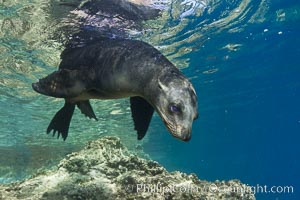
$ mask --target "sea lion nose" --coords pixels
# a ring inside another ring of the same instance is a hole
[[[188,142],[191,138],[191,134],[187,134],[187,135],[183,137],[183,141]]]
[[[192,130],[188,129],[186,131],[182,133],[182,137],[181,137],[183,141],[188,142],[191,138],[191,131]]]

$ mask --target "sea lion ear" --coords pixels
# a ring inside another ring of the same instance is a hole
[[[161,82],[160,78],[158,78],[158,85],[160,89],[166,92],[169,90],[168,87]]]
[[[192,84],[190,83],[189,82],[189,86],[195,95],[197,96],[196,92]]]

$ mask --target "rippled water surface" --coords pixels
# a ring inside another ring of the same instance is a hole
[[[198,94],[200,118],[194,123],[192,140],[188,143],[179,142],[170,135],[156,114],[146,137],[142,142],[136,140],[127,99],[108,101],[91,101],[99,121],[87,120],[77,109],[72,120],[68,139],[64,142],[45,134],[45,130],[56,111],[63,105],[63,101],[37,94],[31,88],[31,83],[57,69],[65,42],[81,21],[77,20],[80,13],[76,9],[81,1],[53,0],[7,1],[1,0],[0,5],[0,123],[0,182],[5,183],[23,179],[38,171],[55,165],[61,157],[82,147],[87,141],[109,135],[118,135],[129,148],[141,154],[142,150],[153,159],[158,161],[170,170],[179,170],[196,173],[200,178],[209,180],[237,178],[250,185],[284,186],[289,185],[294,186],[294,194],[257,194],[260,199],[299,199],[299,170],[300,97],[300,40],[300,6],[297,0],[282,1],[276,0],[230,0],[140,1],[145,4],[162,10],[159,18],[142,23],[139,29],[129,28],[127,37],[143,40],[156,47],[190,78]]]

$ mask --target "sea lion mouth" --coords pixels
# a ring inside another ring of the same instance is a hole
[[[182,141],[189,141],[191,139],[191,135],[190,132],[186,133],[183,133],[183,128],[179,125],[174,122],[165,115],[160,112],[160,117],[161,115],[162,120],[169,131],[173,137],[174,137]]]
[[[178,138],[177,134],[175,134],[177,131],[177,125],[173,125],[175,124],[169,122],[168,120],[164,119],[163,120],[163,121],[165,125],[169,131],[173,136]]]

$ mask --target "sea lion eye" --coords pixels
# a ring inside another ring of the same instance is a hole
[[[170,106],[170,111],[173,113],[177,113],[181,112],[181,110],[179,106],[172,104]]]

